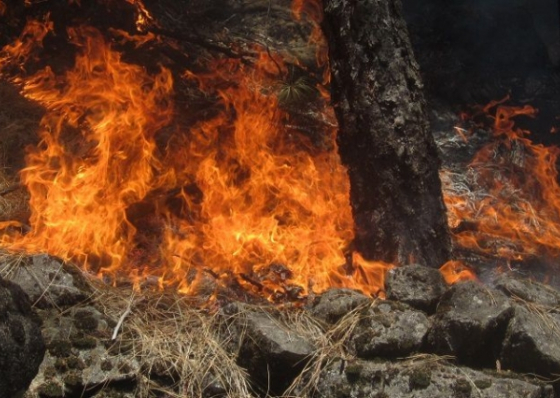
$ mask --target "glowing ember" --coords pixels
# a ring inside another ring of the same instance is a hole
[[[194,76],[189,70],[179,77],[164,68],[154,74],[137,65],[126,63],[97,29],[88,26],[70,27],[67,31],[68,40],[78,49],[74,67],[57,75],[48,67],[28,76],[23,65],[41,53],[43,39],[53,31],[53,24],[48,20],[40,22],[30,20],[20,38],[0,52],[0,70],[5,78],[22,86],[22,94],[42,105],[47,111],[41,123],[40,144],[29,152],[21,176],[31,195],[31,230],[26,234],[13,233],[14,222],[5,224],[4,245],[12,250],[43,251],[81,263],[87,270],[114,278],[123,275],[140,283],[147,277],[157,277],[161,287],[173,285],[186,294],[197,294],[209,280],[226,284],[233,282],[270,299],[295,298],[335,286],[355,288],[374,295],[382,291],[385,271],[392,265],[365,261],[359,255],[346,253],[353,236],[346,172],[341,165],[334,144],[327,150],[314,148],[305,136],[293,136],[284,125],[288,115],[279,109],[273,90],[279,67],[285,71],[283,63],[273,62],[264,50],[250,67],[238,60],[216,60],[211,74]],[[197,84],[201,91],[219,98],[219,110],[187,131],[177,131],[166,147],[159,147],[156,139],[163,129],[179,129],[174,121],[180,117],[180,109],[173,103],[174,79]],[[137,30],[144,32],[153,18],[140,1],[126,0],[138,8]],[[110,31],[120,40],[131,40],[139,47],[156,36],[148,34],[137,39],[121,31]],[[322,133],[334,139],[334,129]],[[138,216],[138,208],[150,210]],[[21,70],[13,77],[14,67]],[[328,110],[325,117],[333,118]]]

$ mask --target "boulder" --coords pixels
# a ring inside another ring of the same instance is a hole
[[[43,320],[43,330],[47,351],[36,378],[32,381],[27,397],[61,396],[82,396],[85,391],[94,391],[100,386],[110,387],[115,384],[132,385],[140,371],[140,364],[134,354],[134,346],[131,342],[132,336],[125,326],[115,340],[111,339],[115,325],[115,321],[106,316],[93,306],[81,304],[62,311],[57,308],[38,309],[38,313]]]
[[[313,385],[315,396],[326,398],[375,397],[380,398],[396,397],[401,398],[506,398],[554,398],[553,388],[543,384],[537,380],[518,376],[478,371],[463,367],[458,367],[436,358],[425,357],[427,359],[396,362],[384,362],[356,360],[351,361],[335,360],[322,368],[319,375],[314,375],[315,380],[310,381],[308,376],[306,381]],[[296,392],[296,396],[308,396],[301,386]]]
[[[426,315],[421,311],[413,309],[405,304],[390,301],[378,302],[365,313],[360,315],[360,319],[350,339],[358,357],[368,359],[379,357],[392,358],[407,356],[413,353],[419,349],[428,330],[430,323]]]
[[[14,397],[26,389],[36,375],[45,353],[45,345],[41,333],[41,324],[40,320],[33,311],[27,296],[20,287],[8,281],[0,279],[0,397]]]
[[[78,270],[58,259],[44,254],[40,254],[31,257],[25,258],[5,277],[20,286],[29,296],[32,303],[39,308],[45,308],[55,306],[63,307],[73,305],[85,300],[91,291]]]
[[[560,373],[560,314],[544,312],[537,308],[517,306],[507,329],[500,358],[502,368],[519,372],[530,373],[552,378],[557,378]]]
[[[229,331],[235,334],[234,339],[238,341],[238,354],[237,361],[240,366],[246,369],[249,376],[256,388],[267,392],[282,393],[301,372],[315,351],[315,347],[306,339],[300,335],[295,330],[291,330],[271,313],[263,310],[251,309],[246,308],[240,304],[231,304],[223,310],[230,314],[233,324]]]
[[[537,304],[550,307],[556,307],[560,305],[560,292],[550,286],[528,279],[519,277],[512,273],[504,273],[497,276],[494,280],[494,286],[509,296]]]
[[[371,304],[374,301],[369,297],[357,291],[343,288],[344,289],[331,289],[316,298],[309,311],[314,317],[328,324],[334,324],[351,312],[361,307],[365,307]]]
[[[437,269],[416,265],[408,265],[390,270],[387,274],[385,285],[387,298],[393,300],[402,302],[408,304],[413,307],[424,311],[428,313],[433,313],[440,298],[448,288],[442,275]]]
[[[427,351],[442,355],[454,355],[462,363],[478,367],[494,367],[500,353],[501,344],[509,321],[514,312],[512,305],[506,296],[500,291],[486,287],[477,282],[470,281],[453,285],[444,295],[440,302],[431,327],[427,334],[425,347]]]

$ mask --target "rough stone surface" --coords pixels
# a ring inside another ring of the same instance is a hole
[[[283,323],[276,319],[269,312],[248,310],[244,316],[235,316],[235,327],[239,333],[240,341],[238,359],[239,365],[245,368],[257,387],[266,390],[277,393],[282,393],[301,371],[315,350],[314,346],[296,332],[287,328]]]
[[[362,316],[350,340],[354,347],[359,358],[366,358],[385,357],[392,358],[410,355],[419,349],[428,330],[430,323],[427,317],[423,312],[412,309],[405,304],[388,301],[378,303]]]
[[[322,370],[317,382],[314,396],[324,398],[355,398],[359,397],[392,398],[470,398],[554,398],[554,393],[551,386],[546,386],[535,380],[526,381],[520,378],[509,377],[503,374],[477,371],[467,368],[454,366],[441,361],[427,359],[423,360],[393,363],[389,362],[384,363],[358,360],[345,362],[341,360],[335,360]]]
[[[386,290],[387,298],[393,300],[406,303],[414,307],[430,313],[434,312],[437,304],[440,298],[448,288],[440,272],[436,269],[431,268],[418,265],[410,265],[393,269],[388,272],[386,279]]]
[[[373,302],[373,300],[359,292],[349,289],[331,289],[326,292],[317,298],[310,310],[310,313],[316,318],[326,323],[333,324],[340,320],[343,317],[359,307],[367,306]]]
[[[507,297],[502,292],[484,286],[476,282],[470,281],[455,285],[446,292],[440,302],[431,327],[426,338],[426,349],[430,352],[441,354],[454,355],[463,363],[471,365],[492,368],[499,356],[499,352],[507,324],[513,313],[513,308]]]
[[[45,347],[40,328],[40,320],[34,313],[27,297],[20,287],[8,281],[0,279],[0,397],[14,397],[18,393],[25,390],[37,373],[45,352]]]
[[[532,310],[518,305],[515,309],[515,313],[508,326],[501,354],[501,363],[503,368],[520,372],[536,374],[548,377],[556,377],[560,372],[560,314],[541,312],[536,307]]]
[[[511,273],[504,273],[496,277],[494,281],[494,286],[509,296],[515,297],[533,303],[553,307],[560,305],[560,292],[547,285],[531,280],[518,277]]]
[[[86,299],[88,295],[88,290],[85,283],[78,281],[80,277],[77,272],[71,273],[70,266],[64,265],[62,261],[53,257],[46,255],[35,255],[22,261],[7,274],[6,278],[18,284],[29,296],[34,305],[40,308],[46,308],[52,306],[66,306],[76,304]]]
[[[26,396],[30,398],[43,397],[46,391],[62,390],[64,395],[58,396],[78,396],[101,385],[110,385],[116,382],[132,382],[140,371],[140,366],[133,354],[133,346],[129,342],[131,335],[126,336],[126,330],[121,333],[114,342],[111,338],[115,322],[103,314],[93,306],[82,305],[70,308],[63,312],[56,308],[50,308],[38,310],[39,314],[43,320],[43,335],[48,349],[40,368],[39,375],[34,379]]]

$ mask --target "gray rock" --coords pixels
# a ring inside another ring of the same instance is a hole
[[[431,313],[435,311],[436,306],[440,298],[447,290],[447,286],[441,273],[437,269],[416,265],[409,265],[396,268],[388,272],[385,283],[387,298],[393,300],[403,302],[408,304],[415,308]]]
[[[484,286],[476,282],[471,281],[453,285],[441,299],[431,327],[426,337],[426,349],[430,352],[446,355],[454,355],[463,363],[479,367],[495,367],[495,361],[499,356],[499,352],[506,328],[509,320],[513,314],[513,308],[507,297],[502,292]]]
[[[239,365],[246,369],[251,379],[257,387],[263,390],[279,393],[283,392],[293,380],[302,370],[315,351],[315,347],[308,341],[293,330],[289,330],[284,324],[269,313],[261,310],[245,309],[234,317],[234,327],[237,331],[239,340],[239,348],[237,361]]]
[[[37,373],[45,352],[45,347],[40,328],[41,324],[40,320],[33,312],[28,298],[20,287],[8,281],[0,279],[0,397],[13,397],[25,390]]]
[[[25,292],[29,295],[31,301],[39,308],[46,308],[52,306],[68,306],[73,305],[85,300],[89,291],[84,282],[80,280],[80,275],[76,272],[71,272],[70,267],[66,265],[60,260],[47,255],[36,255],[22,261],[18,266],[13,268],[6,278],[20,285]]]
[[[537,309],[530,310],[524,307],[519,306],[515,308],[515,313],[507,329],[500,359],[503,368],[521,372],[531,373],[556,378],[560,372],[560,314],[542,312]]]
[[[513,273],[503,273],[496,277],[494,281],[494,286],[509,296],[514,297],[537,304],[553,307],[560,305],[560,292],[549,286],[538,282],[523,278],[516,277]]]
[[[316,318],[326,323],[333,324],[337,322],[343,317],[352,311],[360,307],[364,307],[372,303],[372,299],[357,291],[349,289],[331,289],[317,297],[309,312]]]
[[[140,365],[134,354],[134,349],[129,332],[124,330],[113,342],[111,338],[115,322],[100,312],[97,308],[87,305],[77,305],[63,312],[56,308],[49,308],[38,310],[40,316],[43,321],[43,334],[47,348],[47,352],[39,370],[39,374],[33,381],[26,396],[36,398],[46,396],[45,391],[52,391],[61,390],[65,396],[81,396],[83,392],[101,385],[109,385],[119,382],[123,383],[128,382],[133,383],[140,371]]]
[[[323,398],[364,398],[368,397],[383,398],[395,397],[402,398],[512,398],[554,398],[553,388],[533,379],[524,380],[519,376],[477,371],[467,368],[455,366],[433,359],[398,362],[376,362],[357,360],[347,362],[340,360],[335,360],[322,369],[315,383],[315,396]],[[302,395],[302,391],[296,391]]]
[[[365,359],[379,357],[393,358],[410,355],[419,349],[428,330],[430,323],[426,315],[422,312],[411,308],[404,304],[390,301],[377,303],[364,314],[363,314],[350,340],[358,357]]]

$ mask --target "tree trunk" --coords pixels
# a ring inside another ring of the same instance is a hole
[[[430,131],[418,68],[414,58],[405,23],[402,17],[400,0],[324,0],[324,14],[323,29],[328,40],[332,82],[332,97],[339,126],[338,145],[342,161],[348,169],[351,186],[350,194],[356,230],[355,246],[366,258],[393,262],[400,265],[415,263],[436,267],[448,260],[451,246],[438,171],[440,164],[436,146]]]

